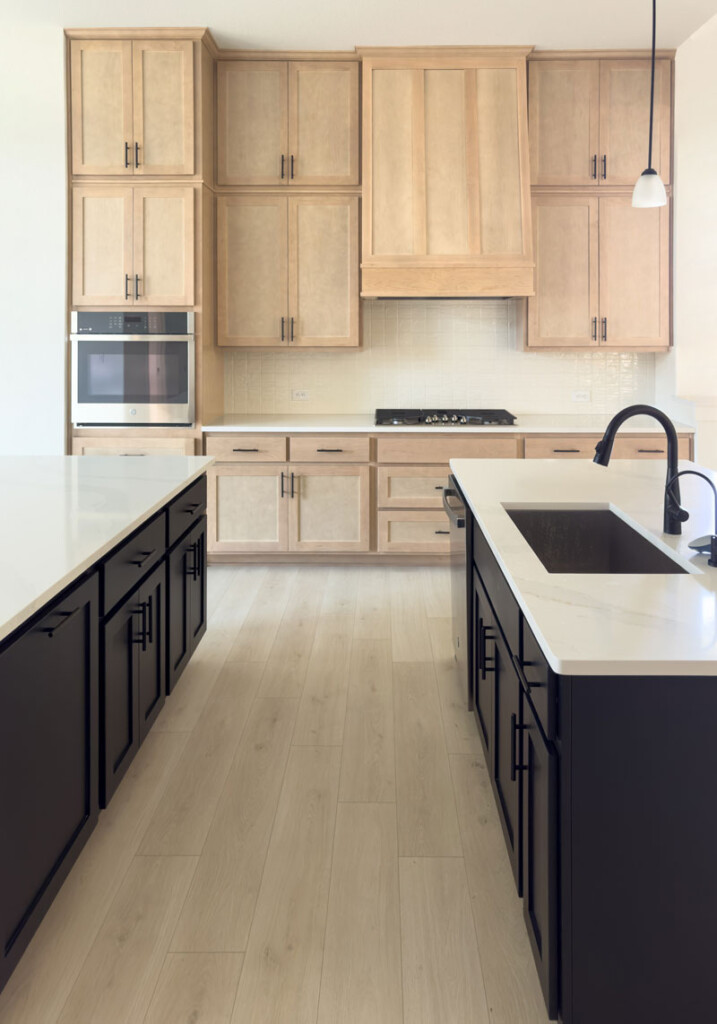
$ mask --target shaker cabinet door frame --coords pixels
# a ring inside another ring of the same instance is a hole
[[[208,550],[213,553],[232,552],[282,552],[288,550],[289,473],[287,464],[242,464],[232,463],[210,467],[207,477]],[[253,492],[252,481],[258,481]]]
[[[80,186],[72,189],[72,302],[74,306],[125,306],[134,304],[133,278],[133,193],[131,188],[120,186]]]
[[[158,185],[134,188],[133,247],[134,251],[133,272],[131,286],[136,304],[183,306],[192,306],[194,302],[194,208],[195,190],[191,187],[168,187]]]
[[[191,40],[134,40],[132,45],[133,105],[134,139],[132,161],[134,173],[138,175],[191,175],[195,172],[194,151],[194,45]],[[153,61],[157,62],[158,67],[152,67]]]
[[[127,40],[86,40],[72,39],[70,45],[70,64],[72,173],[76,175],[132,175],[134,170],[132,102],[132,43]]]
[[[370,540],[370,471],[367,465],[343,464],[329,465],[289,464],[289,551],[339,552],[368,551]],[[339,481],[354,478],[357,485],[354,489],[342,490]]]
[[[288,156],[287,176],[289,185],[358,185],[359,178],[359,66],[357,61],[319,61],[291,61],[288,66],[289,103]]]

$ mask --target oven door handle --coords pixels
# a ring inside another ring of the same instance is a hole
[[[464,529],[466,525],[465,513],[465,509],[456,492],[453,488],[448,487],[444,487],[442,492],[444,509],[448,516],[454,526],[459,529]],[[456,498],[458,502],[457,505],[449,499]]]

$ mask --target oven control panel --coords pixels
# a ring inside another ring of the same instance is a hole
[[[135,336],[170,335],[183,336],[193,334],[193,313],[173,311],[124,312],[120,311],[74,311],[71,316],[72,321],[71,328],[72,333],[78,335],[102,335]]]

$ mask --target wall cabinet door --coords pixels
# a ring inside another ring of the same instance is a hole
[[[193,42],[185,40],[139,40],[132,43],[134,148],[132,154],[135,174],[173,175],[194,173],[194,59]]]
[[[510,652],[504,640],[497,622],[493,618],[493,623],[484,627],[484,657],[488,671],[494,675],[495,719],[493,774],[493,784],[497,799],[497,804],[515,880],[519,895],[522,895],[522,773],[515,768],[520,749],[519,738],[522,727],[520,696],[520,684],[512,662]]]
[[[218,345],[277,346],[288,339],[288,305],[287,256],[288,252],[287,201],[284,196],[220,196],[217,201],[217,265]]]
[[[600,136],[601,164],[599,170],[600,184],[633,186],[639,176],[647,166],[651,67],[649,59],[600,61]],[[666,184],[670,182],[671,118],[671,62],[665,58],[656,61],[655,88],[655,111],[653,135],[653,166]]]
[[[558,819],[558,756],[547,744],[529,700],[522,693],[523,709],[521,759],[520,768],[523,779],[522,832],[523,854],[523,912],[550,1020],[557,1018],[558,988],[558,868],[557,845]]]
[[[293,551],[367,551],[369,547],[369,466],[348,465],[322,465],[292,464],[289,468],[289,549]]]
[[[70,44],[72,167],[74,174],[91,174],[132,175],[134,162],[132,108],[132,43],[125,40],[74,40]]]
[[[602,196],[599,201],[600,288],[600,339],[603,344],[630,347],[668,347],[670,339],[670,281],[669,206],[649,209],[633,209],[630,196]]]
[[[130,187],[73,188],[72,293],[73,305],[121,306],[133,304],[132,251],[133,196]]]
[[[598,347],[599,294],[598,251],[598,198],[594,196],[537,195],[533,199],[533,224],[536,265],[535,274],[535,296],[529,300],[529,347]]]
[[[359,183],[359,135],[358,62],[316,61],[298,61],[289,64],[289,133],[288,148],[289,158],[288,175],[290,184],[311,185],[354,185]]]
[[[135,302],[139,304],[190,306],[194,304],[194,192],[192,188],[168,188],[156,186],[134,189],[134,219],[133,223],[134,245],[134,269],[132,285]]]
[[[289,344],[300,346],[357,346],[359,342],[359,242],[358,197],[302,196],[289,199]]]
[[[208,492],[208,548],[210,552],[264,552],[288,550],[288,511],[289,476],[286,464],[222,464],[211,467],[207,474]]]
[[[136,645],[138,662],[137,675],[138,689],[137,698],[139,743],[143,741],[164,704],[166,689],[166,645],[167,633],[166,610],[166,567],[164,560],[139,589],[139,602],[141,610],[141,642]]]
[[[96,574],[65,595],[0,653],[0,875],[0,989],[4,985],[98,819],[98,582]]]
[[[598,179],[600,104],[600,62],[595,60],[564,60],[548,61],[536,60],[529,63],[529,111],[531,170],[531,182],[535,185],[566,185],[583,186],[596,184]]]
[[[218,61],[217,72],[218,106],[217,129],[218,161],[217,180],[220,185],[282,184],[288,181],[288,64],[282,61],[240,61]]]

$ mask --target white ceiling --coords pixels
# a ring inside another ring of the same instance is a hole
[[[533,44],[541,48],[642,48],[650,45],[651,0],[508,0],[253,0],[249,3],[223,0],[89,0],[8,0],[3,20],[70,27],[202,25],[210,28],[221,46],[276,49],[351,49],[356,45],[477,44]],[[717,0],[658,0],[658,47],[677,47],[717,12]]]

